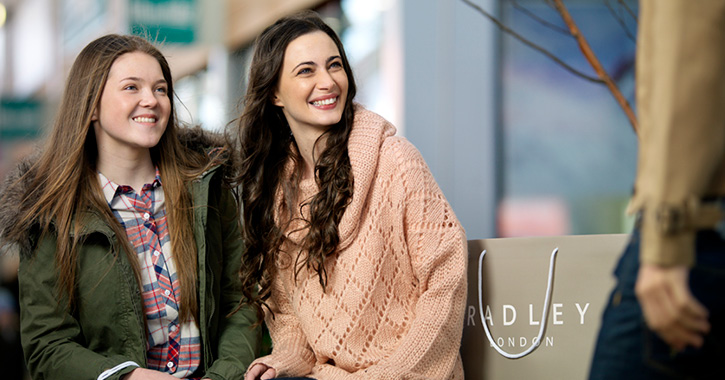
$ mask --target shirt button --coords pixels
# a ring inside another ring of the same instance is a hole
[[[167,365],[167,367],[171,369],[172,368],[174,367],[174,363],[172,362],[168,362]]]
[[[170,289],[169,291],[168,289],[164,291],[164,294],[167,296],[169,296],[171,292],[170,293]]]
[[[149,220],[150,216],[150,214],[148,213],[144,213],[143,215],[143,219],[147,221]]]
[[[170,329],[171,332],[175,332],[177,329],[178,328],[174,325],[173,324],[170,328]]]
[[[153,253],[154,256],[159,256],[160,254],[161,253],[157,250],[154,250]]]

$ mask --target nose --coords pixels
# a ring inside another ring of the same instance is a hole
[[[335,87],[336,83],[334,79],[330,73],[326,70],[319,70],[320,73],[317,84],[319,90],[326,90],[328,91],[331,90]]]
[[[141,96],[140,105],[144,107],[148,107],[150,108],[155,106],[158,104],[158,100],[156,97],[156,95],[152,89],[146,89],[141,92]]]

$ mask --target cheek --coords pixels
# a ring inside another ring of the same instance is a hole
[[[163,99],[163,108],[162,106],[163,111],[162,111],[165,115],[167,119],[170,117],[171,111],[171,103],[169,99],[167,98],[166,97],[164,101]]]
[[[347,77],[343,72],[338,78],[337,81],[339,87],[344,91],[345,95],[347,95],[347,92],[349,83]]]

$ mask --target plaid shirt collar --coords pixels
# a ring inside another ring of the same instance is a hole
[[[108,184],[111,186],[103,186],[104,196],[108,204],[112,203],[114,198],[119,194],[127,194],[135,190],[127,185],[119,185],[107,178],[100,172],[98,172],[102,184]],[[159,169],[155,166],[155,178],[153,182],[149,184],[144,184],[139,194],[162,186],[161,178]]]

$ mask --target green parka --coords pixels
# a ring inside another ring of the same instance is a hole
[[[56,288],[57,272],[54,263],[55,237],[51,232],[38,242],[38,233],[29,233],[31,251],[21,248],[19,276],[21,315],[21,338],[28,369],[35,380],[97,379],[101,373],[129,360],[146,367],[146,335],[141,292],[130,265],[118,239],[110,227],[96,213],[88,212],[83,215],[85,240],[79,251],[76,294],[77,306],[70,314],[64,304],[59,304]],[[203,376],[216,380],[241,379],[247,367],[258,354],[261,329],[250,327],[256,323],[255,312],[249,308],[243,308],[230,317],[226,316],[236,308],[242,296],[238,274],[244,248],[238,221],[237,204],[230,190],[222,184],[223,171],[216,166],[190,185],[194,208],[194,234],[198,251],[199,306]],[[137,367],[124,368],[106,379],[116,380]]]

